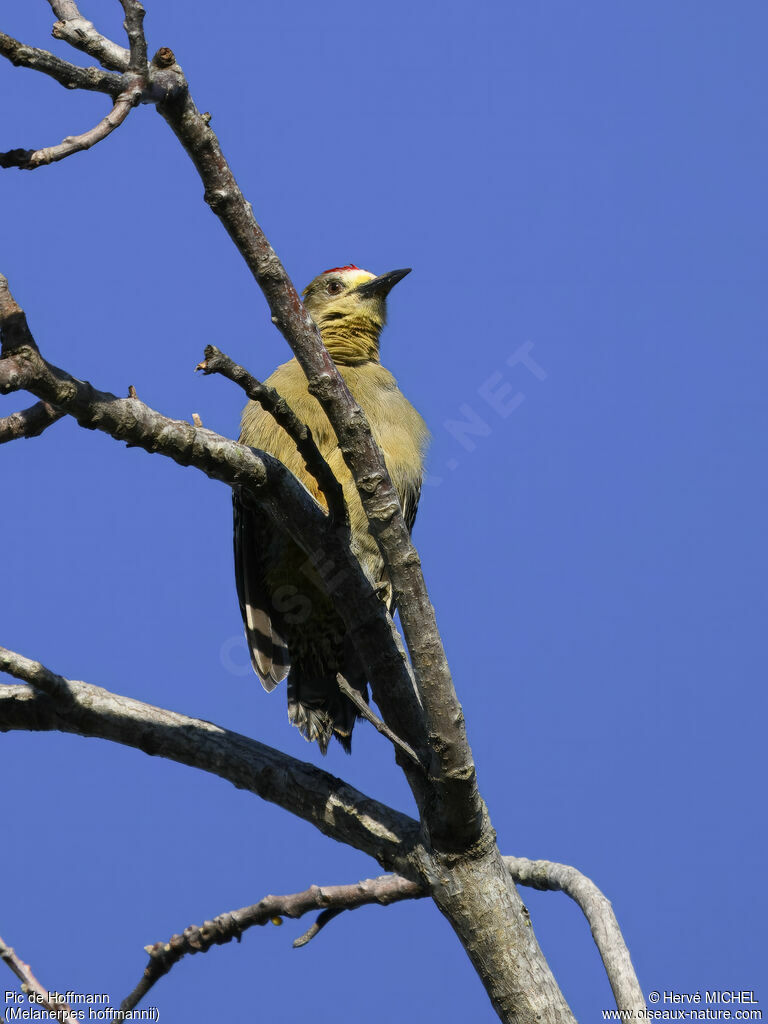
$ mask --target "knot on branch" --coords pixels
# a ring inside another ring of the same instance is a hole
[[[168,47],[162,47],[157,50],[152,59],[151,64],[155,67],[161,69],[168,69],[176,63],[175,53]]]
[[[0,361],[0,393],[6,394],[26,388],[35,375],[35,358],[39,358],[37,350],[25,345],[8,351],[4,343],[3,348],[3,355]]]
[[[204,193],[204,200],[214,213],[218,213],[223,206],[232,198],[232,194],[230,190],[226,188],[217,188],[215,189],[207,189]]]
[[[330,370],[324,370],[315,374],[308,382],[308,391],[314,397],[319,399],[323,396],[326,396],[334,384],[335,376]]]
[[[384,481],[384,475],[378,470],[358,478],[358,488],[364,491],[368,494],[374,494]],[[393,502],[387,505],[376,518],[387,520],[391,519],[396,513],[399,506]]]
[[[4,359],[0,361],[0,394],[9,394],[22,389],[24,384],[24,377],[18,365],[15,361],[8,359]]]
[[[54,39],[65,40],[66,28],[66,22],[59,20],[53,24],[51,32]],[[91,22],[86,23],[92,28],[94,27]]]

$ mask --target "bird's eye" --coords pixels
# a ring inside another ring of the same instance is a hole
[[[328,293],[333,295],[338,294],[342,291],[342,283],[336,280],[328,282],[327,289]]]

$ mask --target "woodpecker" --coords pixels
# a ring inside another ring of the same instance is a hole
[[[338,688],[337,672],[368,700],[367,682],[321,578],[298,546],[277,530],[265,514],[244,504],[236,490],[234,494],[234,542],[237,591],[253,668],[268,693],[287,675],[288,719],[325,754],[332,734],[349,753],[357,708]],[[349,390],[366,415],[396,491],[408,529],[412,529],[419,500],[429,433],[423,419],[399,390],[394,376],[379,363],[379,339],[386,320],[386,300],[391,289],[411,271],[405,268],[377,276],[352,264],[323,271],[303,292],[304,303]],[[343,459],[335,433],[318,401],[308,391],[306,377],[295,358],[277,368],[267,380],[312,432],[316,444],[342,486],[349,515],[352,548],[373,586],[393,611],[391,586],[351,475]],[[275,455],[324,507],[326,502],[289,436],[259,404],[250,400],[242,414],[240,442]]]

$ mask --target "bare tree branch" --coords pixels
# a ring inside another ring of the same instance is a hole
[[[129,50],[119,46],[97,32],[93,24],[81,15],[74,0],[48,0],[55,16],[59,19],[53,27],[54,37],[65,41],[74,47],[87,53],[101,63],[103,67],[118,71],[128,70],[130,59]]]
[[[329,512],[337,525],[345,528],[348,524],[348,515],[342,487],[317,447],[310,429],[299,419],[283,397],[273,388],[262,383],[214,346],[210,345],[205,348],[205,359],[196,368],[206,374],[219,374],[239,385],[248,398],[259,403],[294,442],[309,472],[315,479],[326,500]]]
[[[66,414],[47,403],[40,401],[26,409],[13,413],[6,417],[0,418],[0,444],[21,438],[30,438],[38,436],[49,426]]]
[[[418,898],[423,892],[418,884],[396,875],[387,875],[349,885],[325,886],[312,886],[304,892],[281,896],[267,896],[256,904],[223,914],[199,926],[190,926],[180,935],[174,935],[166,942],[160,942],[148,947],[149,962],[138,985],[121,1004],[120,1009],[126,1011],[134,1008],[156,982],[187,954],[205,952],[214,945],[221,945],[240,938],[244,931],[254,926],[262,926],[283,917],[296,918],[314,910],[336,915],[344,911],[375,903],[383,905],[406,899]],[[305,943],[296,940],[294,947]]]
[[[429,896],[423,885],[397,875],[387,875],[349,885],[312,886],[304,892],[283,896],[267,896],[256,904],[220,915],[199,927],[191,926],[168,940],[146,947],[150,958],[141,981],[121,1005],[121,1010],[133,1009],[156,982],[186,955],[207,951],[213,946],[240,939],[244,931],[256,925],[262,926],[283,917],[298,918],[316,909],[321,913],[309,929],[293,942],[294,949],[306,945],[324,927],[343,912],[374,903],[385,905]],[[549,861],[533,861],[525,858],[505,857],[505,863],[515,883],[539,889],[564,892],[577,902],[587,918],[601,954],[619,1009],[637,1011],[645,1008],[643,997],[609,902],[595,885],[575,868]],[[626,962],[620,966],[614,957],[622,946]]]
[[[298,481],[293,486],[277,460],[204,429],[194,427],[185,421],[170,420],[135,398],[120,399],[108,392],[102,392],[47,363],[40,355],[33,341],[19,340],[18,348],[11,339],[12,332],[20,340],[28,330],[22,313],[13,314],[13,322],[3,317],[4,291],[7,296],[7,281],[0,275],[0,330],[4,336],[3,356],[0,360],[0,393],[7,393],[24,389],[72,416],[83,426],[102,430],[114,437],[153,452],[160,452],[182,465],[193,465],[212,478],[234,485],[243,484],[256,495],[273,484],[280,478],[281,499],[297,506],[292,512],[303,510],[301,517],[306,524],[314,517],[317,524],[325,517]]]
[[[600,953],[618,1009],[637,1012],[646,1008],[643,993],[635,973],[628,950],[609,900],[591,880],[573,867],[555,862],[506,856],[505,862],[514,880],[520,884],[543,890],[563,891],[577,903],[587,918],[595,942]]]
[[[16,149],[0,154],[0,166],[7,168],[14,167],[25,170],[33,170],[41,166],[56,162],[90,148],[103,140],[124,122],[131,110],[139,101],[143,92],[143,83],[139,82],[132,85],[118,96],[110,113],[89,130],[79,135],[66,137],[60,144],[36,150],[28,150]]]
[[[32,972],[31,968],[17,956],[13,948],[6,945],[0,937],[0,957],[22,983],[22,991],[29,996],[34,997],[34,1002],[37,1007],[45,1010],[55,1019],[63,1022],[76,1019],[72,1016],[71,1006],[63,1001],[53,1001],[48,998],[49,990],[41,984]]]
[[[139,0],[120,0],[125,14],[124,28],[129,39],[129,69],[140,76],[147,73],[147,45],[142,23],[146,12]]]
[[[144,9],[138,0],[121,0],[125,15],[125,28],[130,41],[129,75],[124,75],[119,94],[115,96],[113,109],[92,128],[82,134],[66,137],[59,145],[33,150],[16,149],[0,154],[0,166],[31,170],[60,160],[88,149],[102,141],[125,121],[131,109],[140,102],[148,88],[150,73],[147,63],[147,45],[143,30]],[[27,47],[4,35],[0,40],[0,52],[14,63],[41,70],[67,85],[76,88],[83,82],[85,87],[109,92],[116,79],[115,75],[105,75],[91,68],[90,73],[59,60],[45,51]],[[75,8],[70,12],[75,20],[81,18]],[[53,4],[54,8],[68,9],[70,5]]]
[[[78,15],[54,26],[54,36],[61,38],[94,56],[105,66],[124,73],[114,74],[93,67],[83,68],[61,59],[48,51],[27,45],[0,32],[0,54],[16,66],[38,71],[52,78],[68,89],[80,89],[108,94],[115,100],[140,86],[136,102],[154,103],[186,91],[187,87],[181,69],[175,66],[175,56],[170,49],[163,47],[156,53],[150,66],[146,64],[146,50],[140,73],[129,72],[129,51],[117,46],[95,31],[92,23]],[[10,150],[11,159],[19,154],[35,151]],[[67,0],[56,6],[75,7]],[[18,166],[7,160],[4,166]]]
[[[349,885],[313,886],[303,892],[280,896],[267,896],[255,904],[222,914],[200,926],[190,926],[166,941],[146,947],[149,959],[140,982],[119,1007],[123,1011],[133,1009],[161,977],[167,974],[185,955],[206,952],[214,945],[221,945],[240,938],[250,927],[281,923],[283,917],[296,919],[313,910],[320,911],[318,918],[309,929],[293,942],[294,949],[306,945],[333,919],[346,911],[370,904],[387,905],[405,900],[426,898],[428,891],[422,884],[397,875],[386,875]],[[505,856],[507,869],[516,883],[542,890],[562,891],[576,901],[587,918],[605,966],[618,1008],[635,1012],[645,1008],[643,996],[609,901],[593,882],[573,867],[549,861]],[[28,989],[42,996],[48,995],[31,972],[0,939],[0,954]],[[40,665],[31,674],[37,684],[43,683],[59,695],[62,682],[61,676],[45,681],[45,671]],[[65,1004],[46,1005],[50,1012],[59,1014],[69,1009]]]
[[[40,72],[52,78],[66,88],[100,92],[116,97],[124,90],[124,84],[120,76],[103,71],[94,67],[84,68],[77,66],[54,55],[48,51],[27,45],[0,31],[0,55],[6,58],[15,66],[23,67]]]
[[[29,685],[0,685],[0,730],[58,731],[110,740],[214,774],[306,820],[324,834],[373,856],[383,866],[411,876],[414,872],[412,853],[418,842],[417,822],[369,797],[329,773],[247,737],[197,719],[131,699],[82,682],[72,682],[34,662],[0,646],[0,669]]]

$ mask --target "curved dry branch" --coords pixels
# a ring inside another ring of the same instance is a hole
[[[646,1008],[643,992],[637,979],[628,949],[624,940],[610,902],[593,882],[574,867],[550,861],[513,857],[504,857],[506,865],[516,883],[542,890],[562,891],[577,903],[586,917],[606,971],[618,1009],[636,1012]]]
[[[109,740],[214,774],[306,820],[324,834],[373,856],[382,866],[412,875],[411,854],[419,839],[417,822],[360,792],[337,777],[250,738],[206,722],[122,696],[83,682],[73,682],[20,655],[0,646],[0,669],[27,685],[0,685],[0,731],[18,730],[63,732]]]
[[[0,419],[0,444],[21,438],[30,438],[38,436],[49,426],[65,415],[62,411],[55,408],[48,403],[40,401],[27,408]]]
[[[316,909],[321,912],[309,930],[292,942],[295,949],[304,946],[330,922],[344,912],[374,903],[386,905],[406,900],[426,898],[430,893],[422,884],[397,875],[386,875],[349,885],[312,886],[304,892],[283,896],[267,896],[256,904],[220,915],[198,927],[191,926],[168,940],[148,947],[149,961],[141,981],[121,1005],[122,1010],[133,1008],[155,983],[186,955],[201,952],[241,937],[242,933],[253,926],[262,926],[281,917],[298,918]],[[573,867],[549,861],[505,856],[505,864],[515,883],[541,890],[561,891],[576,901],[587,919],[599,950],[619,1009],[635,1012],[645,1008],[643,996],[609,901],[593,882]]]
[[[293,948],[303,947],[331,921],[344,912],[370,904],[389,905],[400,901],[425,898],[430,894],[422,884],[394,873],[346,885],[312,886],[303,892],[280,896],[268,895],[255,904],[222,914],[198,926],[190,926],[166,940],[146,947],[149,961],[138,984],[120,1006],[121,1011],[133,1009],[157,982],[186,955],[206,952],[214,946],[240,939],[245,930],[270,923],[281,924],[283,916],[296,920],[308,912],[319,911],[319,916],[309,929],[293,942]],[[515,883],[541,890],[561,891],[576,901],[586,916],[602,958],[619,1009],[636,1013],[646,1007],[610,903],[594,883],[573,867],[549,861],[514,857],[504,857],[507,868]],[[0,955],[28,988],[42,995],[46,994],[31,972],[0,939]],[[58,676],[44,681],[45,670],[40,665],[33,675],[38,684],[43,683],[60,696],[63,680]],[[67,1009],[59,1004],[50,1011]]]
[[[126,1011],[134,1008],[158,980],[186,955],[206,951],[214,945],[221,945],[240,938],[243,932],[252,927],[281,922],[282,916],[295,919],[315,910],[320,910],[322,915],[337,915],[341,912],[372,904],[387,905],[394,902],[423,896],[424,892],[418,884],[397,875],[386,875],[352,884],[320,887],[315,885],[303,892],[280,896],[268,895],[256,904],[220,915],[200,926],[191,926],[168,940],[146,947],[149,962],[138,985],[121,1004],[120,1009]],[[293,945],[297,948],[309,941],[305,932],[304,941],[296,940]]]
[[[0,154],[0,166],[6,168],[14,167],[24,170],[30,170],[59,161],[90,148],[102,141],[123,123],[132,109],[140,101],[144,88],[142,81],[133,84],[117,97],[111,111],[92,128],[79,135],[66,137],[60,144],[36,150],[28,150],[16,149]]]

